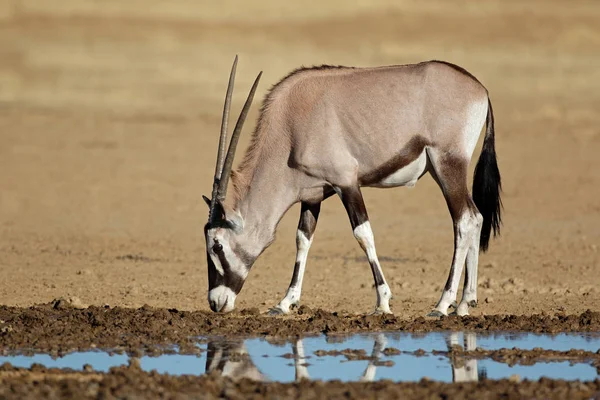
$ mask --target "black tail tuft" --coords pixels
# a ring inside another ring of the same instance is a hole
[[[475,169],[473,184],[473,200],[476,206],[483,217],[483,223],[480,240],[480,250],[485,252],[488,248],[492,228],[495,236],[500,235],[502,201],[500,197],[501,191],[501,178],[497,163],[495,147],[494,117],[490,100],[488,98],[488,111],[486,123],[486,131],[482,151]]]

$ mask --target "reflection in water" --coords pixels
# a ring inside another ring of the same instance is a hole
[[[256,367],[249,354],[243,340],[236,341],[226,340],[220,340],[216,341],[209,341],[207,349],[206,374],[217,370],[223,376],[229,377],[233,379],[238,379],[247,378],[258,381],[268,381],[267,377]]]
[[[208,342],[208,348],[206,364],[206,373],[212,373],[216,372],[233,379],[247,378],[259,381],[268,381],[267,376],[259,370],[252,359],[242,339],[235,341],[224,339],[216,339]],[[461,382],[476,381],[485,376],[485,370],[478,371],[477,364],[477,359],[473,359],[460,355],[452,355],[449,359],[452,369],[452,382]],[[368,359],[368,365],[360,377],[359,381],[375,381],[376,372],[387,343],[386,335],[382,333],[374,334],[371,355]],[[295,381],[312,378],[310,376],[302,339],[294,339],[292,345],[295,373]],[[475,332],[464,333],[464,351],[475,350],[477,341]],[[446,337],[446,344],[449,351],[455,346],[460,346],[460,333],[453,332]]]
[[[359,380],[364,381],[373,381],[375,377],[376,373],[376,361],[380,361],[381,353],[385,348],[387,341],[385,337],[381,332],[375,335],[373,348],[371,356],[372,357],[367,367]]]
[[[477,359],[469,358],[462,356],[453,355],[450,359],[452,367],[453,382],[462,382],[479,381],[480,375],[477,366]],[[463,349],[466,351],[472,351],[476,349],[476,333],[472,332],[466,332],[464,335],[464,345]],[[449,351],[455,346],[460,346],[459,339],[460,334],[456,332],[451,332],[446,341]],[[482,379],[485,375],[485,370],[482,370],[481,375]]]
[[[29,368],[36,363],[49,368],[67,368],[82,370],[85,363],[96,371],[107,372],[113,367],[134,364],[143,370],[176,375],[201,375],[205,373],[223,375],[234,379],[247,378],[260,381],[288,382],[305,378],[310,379],[349,381],[387,379],[395,381],[418,381],[425,377],[432,380],[447,382],[477,381],[486,377],[490,379],[503,379],[517,374],[523,379],[536,380],[542,377],[581,381],[598,379],[598,372],[590,360],[585,358],[567,361],[558,359],[550,362],[537,362],[530,365],[511,365],[488,358],[472,359],[467,351],[480,347],[486,350],[495,350],[503,348],[533,349],[537,347],[548,350],[566,351],[570,349],[578,349],[596,353],[600,345],[600,334],[565,334],[551,335],[498,333],[486,334],[438,332],[424,334],[394,332],[390,333],[368,333],[343,336],[314,336],[296,340],[291,343],[284,341],[268,341],[263,338],[201,340],[197,343],[199,354],[162,354],[157,356],[144,355],[137,358],[130,358],[125,354],[112,354],[101,350],[68,353],[63,358],[41,353],[11,355],[0,350],[0,364],[8,362],[17,367]]]

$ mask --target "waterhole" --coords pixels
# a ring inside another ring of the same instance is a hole
[[[215,373],[235,379],[246,378],[263,381],[289,382],[302,379],[354,381],[370,381],[384,379],[395,381],[417,381],[425,378],[436,381],[451,382],[509,378],[536,380],[542,377],[571,380],[597,380],[600,369],[600,334],[571,334],[543,335],[524,333],[498,333],[486,334],[467,332],[436,332],[427,334],[405,333],[373,333],[342,336],[316,336],[287,340],[278,340],[266,338],[230,338],[218,337],[198,339],[198,354],[167,354],[137,357],[100,350],[70,353],[61,357],[53,357],[48,354],[2,354],[0,364],[7,362],[14,366],[28,368],[35,364],[41,364],[49,368],[67,368],[75,370],[91,369],[105,373],[112,367],[126,365],[133,362],[144,370],[175,375],[196,375]]]

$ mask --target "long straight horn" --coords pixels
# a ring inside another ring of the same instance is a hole
[[[213,216],[213,211],[215,206],[218,193],[219,184],[221,179],[227,141],[227,132],[230,109],[233,91],[238,58],[236,54],[230,74],[228,86],[226,94],[223,112],[218,151],[213,186],[209,211],[209,220],[212,220]]]
[[[240,134],[249,110],[262,73],[262,70],[256,78],[235,126],[230,143],[223,168],[218,191],[218,196],[219,200],[223,201],[226,195],[228,183],[232,167],[234,157]]]

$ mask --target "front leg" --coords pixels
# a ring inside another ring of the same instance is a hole
[[[376,363],[380,358],[382,352],[385,348],[387,341],[383,333],[379,333],[375,338],[373,348],[370,359],[368,365],[360,379],[360,381],[365,382],[370,382],[374,380],[377,368]]]
[[[363,250],[366,254],[372,271],[377,293],[377,300],[375,313],[391,313],[389,305],[389,301],[392,297],[391,291],[386,281],[381,268],[376,252],[373,233],[368,218],[366,209],[360,188],[358,187],[339,189],[336,190],[340,196],[349,216],[354,235]]]
[[[292,280],[285,296],[278,305],[270,310],[270,314],[286,314],[290,312],[290,308],[298,304],[300,299],[304,273],[308,254],[313,238],[320,210],[321,203],[311,204],[302,202],[301,207],[301,214],[296,237],[297,253]]]

